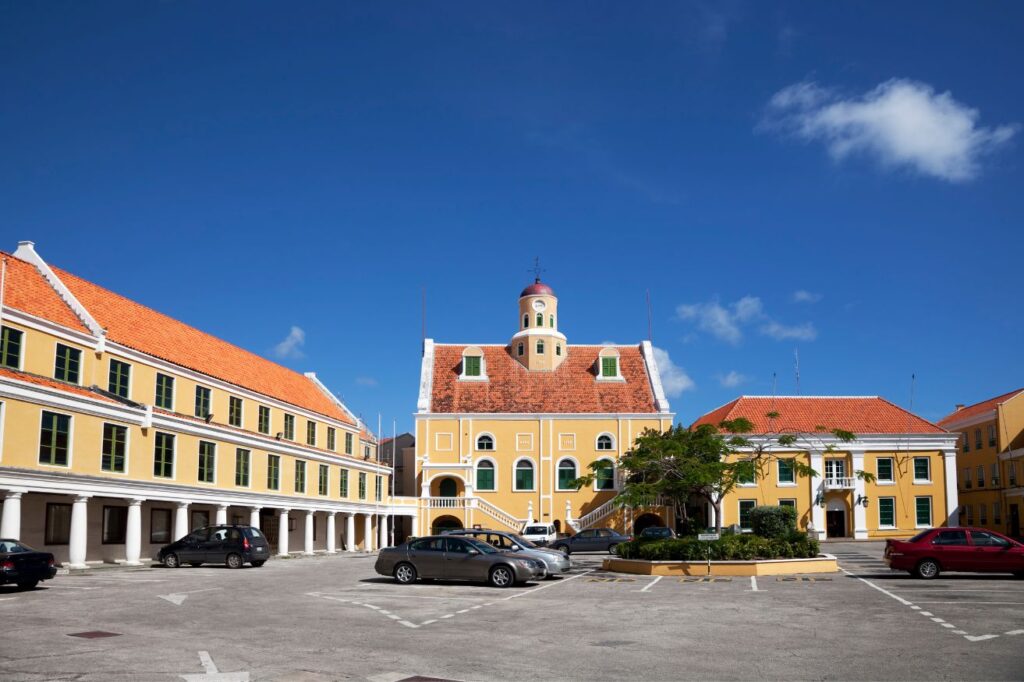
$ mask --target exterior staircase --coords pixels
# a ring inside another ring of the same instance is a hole
[[[493,504],[480,497],[470,498],[475,500],[477,509],[478,509],[516,533],[522,532],[524,526],[529,520],[519,519]]]

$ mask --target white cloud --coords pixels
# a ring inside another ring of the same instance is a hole
[[[759,330],[762,334],[770,337],[776,340],[787,340],[792,339],[796,340],[811,341],[815,340],[817,336],[817,331],[813,324],[809,322],[796,325],[786,325],[770,320],[761,326]]]
[[[287,336],[279,343],[274,348],[274,353],[277,357],[287,359],[300,359],[304,357],[302,350],[305,340],[305,332],[300,327],[292,326]]]
[[[818,336],[813,324],[809,322],[792,326],[782,324],[767,315],[760,298],[746,295],[735,302],[724,306],[715,300],[703,303],[678,305],[676,313],[680,319],[694,322],[698,329],[732,345],[737,345],[743,338],[744,328],[754,323],[760,323],[758,330],[760,334],[779,340],[789,339],[812,340]]]
[[[379,383],[377,379],[370,377],[361,376],[356,378],[355,381],[356,384],[367,387],[377,387]]]
[[[816,293],[801,289],[794,292],[792,296],[792,301],[799,303],[815,303],[823,299],[823,294]]]
[[[669,397],[677,397],[685,391],[695,389],[695,383],[682,368],[674,364],[670,358],[668,352],[655,346],[653,352],[654,358],[662,383],[665,394]]]
[[[1004,145],[1020,128],[1015,124],[987,127],[978,126],[979,111],[955,100],[950,92],[937,93],[929,84],[905,79],[890,79],[859,97],[844,98],[835,92],[810,82],[793,84],[777,92],[770,100],[762,128],[788,131],[805,140],[823,142],[833,158],[840,160],[857,153],[870,157],[887,167],[906,167],[922,174],[953,182],[967,181],[979,175],[981,157]]]
[[[718,380],[721,386],[728,388],[734,388],[747,381],[750,378],[733,370],[727,374],[718,376]]]

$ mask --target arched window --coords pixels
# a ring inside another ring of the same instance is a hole
[[[514,490],[527,491],[534,489],[534,465],[530,460],[522,459],[515,464],[515,469]]]
[[[461,370],[460,380],[486,380],[486,360],[481,348],[475,346],[471,346],[463,350]]]
[[[440,497],[456,497],[457,495],[458,486],[454,478],[444,478],[439,482],[439,486],[438,488]]]
[[[572,483],[578,476],[576,463],[570,459],[564,459],[559,462],[557,469],[558,485],[558,490],[574,490]]]
[[[542,340],[538,340],[536,344],[536,353],[539,354],[544,354],[545,352],[544,341]]]
[[[543,327],[543,314],[541,313],[537,313],[536,318],[536,326],[541,327]]]
[[[553,328],[555,327],[555,319],[553,315],[549,315],[549,326]]]
[[[614,475],[614,463],[610,460],[604,459],[599,461],[599,465],[595,470],[595,488],[600,491],[607,490],[614,490],[615,486]]]
[[[523,356],[524,352],[524,344],[523,342],[519,342],[517,348],[517,352],[518,356]]]
[[[488,434],[484,434],[479,436],[478,435],[476,446],[478,450],[494,451],[494,437]]]
[[[597,440],[597,450],[602,451],[609,451],[614,450],[614,442],[612,436],[608,434],[600,434]]]
[[[493,491],[496,489],[495,484],[495,464],[489,460],[482,460],[477,464],[476,485],[476,490],[481,491]]]
[[[529,314],[524,314],[523,319],[523,328],[528,328],[529,326]]]

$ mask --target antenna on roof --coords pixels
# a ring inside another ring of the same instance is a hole
[[[795,370],[796,392],[797,395],[800,395],[800,366],[799,353],[798,348],[794,348],[795,360]]]
[[[647,317],[648,317],[648,339],[653,345],[653,333],[652,312],[650,291],[649,287],[646,291]]]
[[[541,283],[541,273],[547,271],[543,268],[541,268],[539,256],[535,257],[534,267],[527,270],[530,272],[533,272],[535,276],[535,283]]]

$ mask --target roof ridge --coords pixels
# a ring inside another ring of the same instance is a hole
[[[879,395],[878,399],[886,403],[918,420],[946,431],[947,429],[938,425],[938,424],[918,415],[886,398]]]

